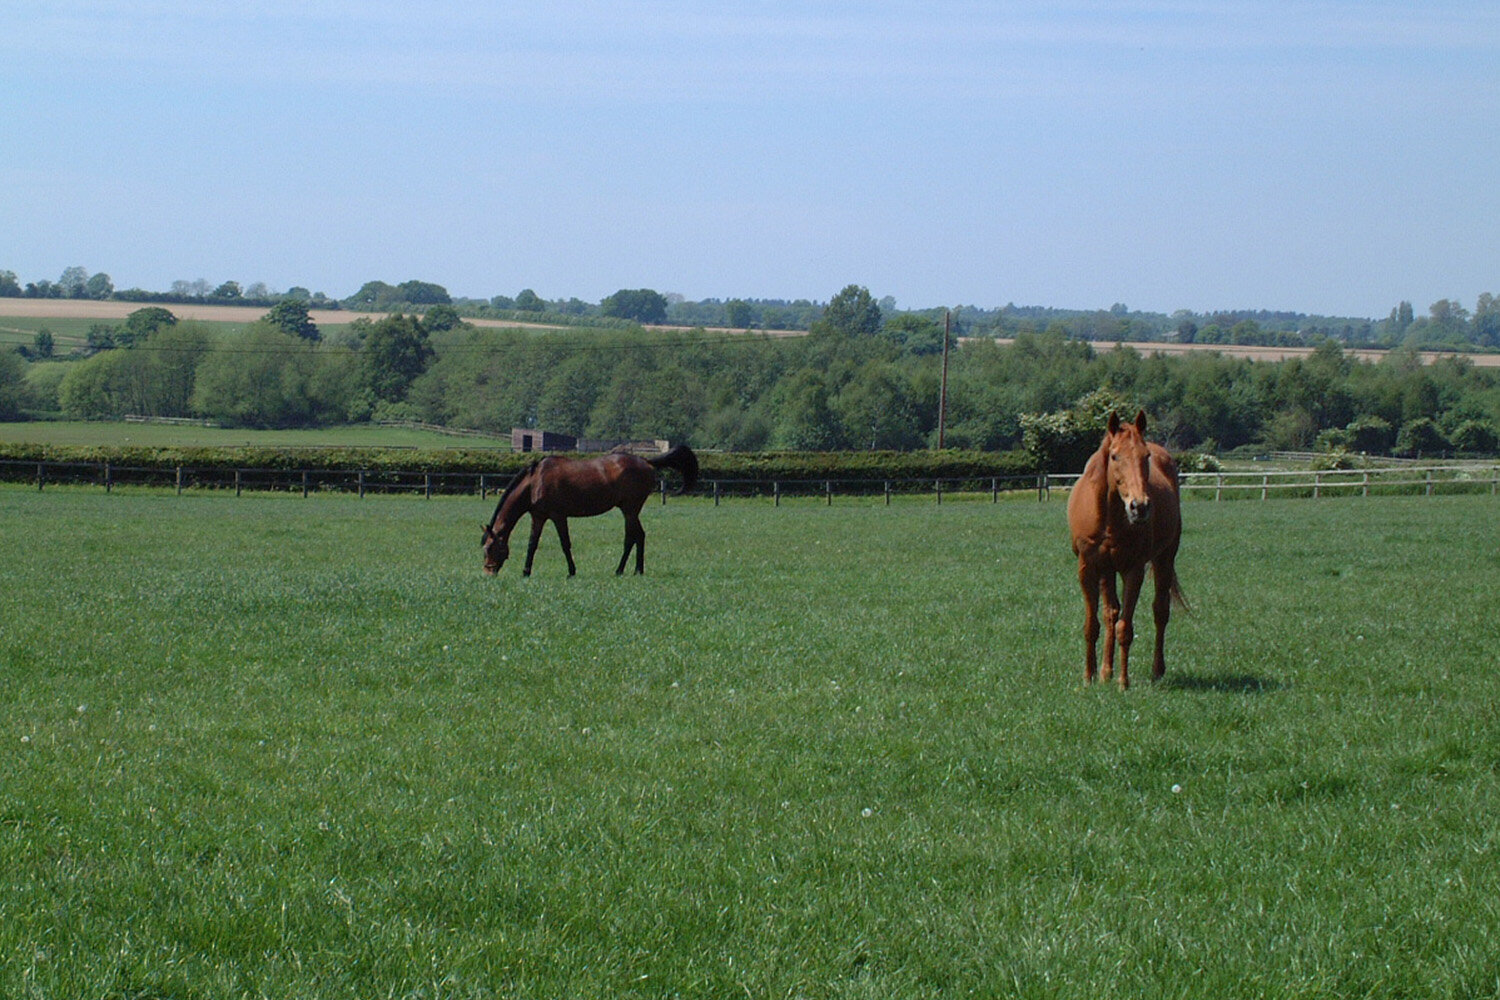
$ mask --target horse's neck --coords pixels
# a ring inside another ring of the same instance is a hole
[[[530,499],[529,488],[518,488],[511,496],[506,498],[497,511],[491,527],[491,532],[500,537],[508,539],[515,526],[530,509]]]

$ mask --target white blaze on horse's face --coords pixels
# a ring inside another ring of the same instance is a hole
[[[1133,424],[1120,425],[1112,419],[1108,453],[1110,486],[1123,505],[1127,521],[1131,526],[1148,522],[1150,517],[1150,496],[1148,490],[1150,463],[1150,452],[1139,429]]]

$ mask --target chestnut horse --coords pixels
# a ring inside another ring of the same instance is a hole
[[[1155,587],[1153,610],[1156,628],[1152,680],[1159,680],[1164,674],[1164,638],[1173,598],[1185,605],[1174,568],[1181,531],[1177,464],[1163,447],[1145,440],[1146,418],[1142,410],[1133,423],[1123,423],[1111,412],[1106,433],[1068,497],[1068,518],[1074,552],[1078,557],[1078,577],[1085,599],[1086,683],[1095,680],[1097,669],[1095,645],[1099,634],[1098,605],[1101,594],[1105,604],[1103,681],[1111,680],[1116,640],[1120,651],[1118,679],[1121,690],[1129,686],[1128,660],[1134,635],[1133,616],[1143,585],[1146,564],[1151,564]],[[1123,580],[1123,595],[1117,592],[1116,574]]]
[[[648,458],[617,451],[594,459],[581,460],[555,455],[538,460],[516,475],[503,491],[490,522],[483,528],[484,571],[494,576],[508,558],[510,533],[523,515],[531,514],[530,538],[522,575],[529,576],[540,538],[548,520],[554,522],[571,577],[576,574],[567,522],[568,517],[596,516],[618,507],[625,517],[625,547],[616,573],[622,575],[633,546],[636,552],[636,574],[644,573],[644,531],[638,515],[657,483],[657,468],[674,468],[683,475],[682,493],[694,487],[699,469],[695,453],[682,444],[659,456]]]

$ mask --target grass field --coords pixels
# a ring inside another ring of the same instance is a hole
[[[550,530],[529,581],[511,564],[494,580],[479,573],[480,500],[209,495],[0,487],[0,996],[56,998],[403,997],[1480,997],[1500,994],[1500,706],[1494,608],[1500,575],[1492,496],[1188,504],[1180,575],[1194,610],[1173,619],[1165,684],[1082,688],[1081,613],[1060,503],[671,503],[646,509],[647,577],[613,577],[623,529],[617,516],[573,522],[579,576],[569,580]]]

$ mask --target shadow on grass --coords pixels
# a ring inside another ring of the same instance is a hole
[[[1189,673],[1175,673],[1169,672],[1158,685],[1165,690],[1210,692],[1228,694],[1265,694],[1283,690],[1287,685],[1280,681],[1243,673],[1220,675],[1200,675]]]

